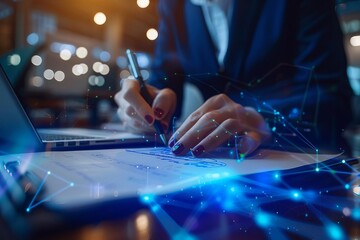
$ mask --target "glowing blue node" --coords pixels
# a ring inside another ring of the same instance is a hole
[[[145,203],[151,203],[149,202],[153,201],[154,197],[155,196],[151,194],[148,194],[141,196],[141,201]]]
[[[338,226],[334,224],[329,224],[326,228],[327,231],[329,236],[332,238],[330,239],[344,239],[344,235],[342,229]]]
[[[231,187],[230,190],[231,192],[235,192],[235,187]]]
[[[52,173],[49,171],[46,173],[49,175]]]
[[[269,215],[264,213],[260,213],[262,212],[258,213],[257,213],[255,217],[255,222],[256,222],[258,226],[263,227],[268,227],[270,224],[271,220]]]
[[[342,163],[346,163],[346,161],[344,160],[342,160]]]
[[[317,167],[315,170],[317,171],[315,172],[319,172],[321,170]]]
[[[350,187],[350,185],[349,184],[345,184],[345,189],[349,189]]]
[[[352,215],[353,219],[357,220],[358,222],[360,219],[360,208],[355,208],[354,210],[353,208]]]
[[[301,198],[301,194],[299,192],[295,191],[293,192],[292,193],[292,198],[295,200],[299,200]]]
[[[276,131],[276,127],[273,127],[272,130],[274,133]]]
[[[74,187],[75,184],[72,182],[70,183],[70,187]]]
[[[30,208],[27,208],[26,211],[27,212],[29,213],[30,212]]]

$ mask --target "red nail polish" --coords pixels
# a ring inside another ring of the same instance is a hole
[[[147,115],[146,114],[145,119],[150,125],[153,121],[153,118],[149,115]]]
[[[163,110],[159,108],[155,108],[154,111],[155,116],[159,118],[160,118],[164,115],[164,111]]]
[[[205,150],[204,146],[200,145],[196,147],[192,150],[192,153],[194,157],[198,157],[205,152]]]

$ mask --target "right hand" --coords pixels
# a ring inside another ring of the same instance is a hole
[[[152,86],[147,85],[148,90],[153,100],[152,106],[149,105],[140,94],[140,84],[134,79],[127,78],[122,80],[121,89],[115,96],[115,100],[119,107],[117,112],[121,120],[130,131],[137,133],[151,133],[155,132],[153,125],[155,118],[161,122],[165,132],[168,130],[169,124],[175,111],[177,101],[175,92],[168,88],[160,90]]]

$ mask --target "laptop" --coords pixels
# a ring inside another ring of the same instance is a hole
[[[75,128],[55,129],[36,129],[21,104],[13,89],[8,77],[0,64],[0,150],[2,154],[50,150],[65,150],[80,149],[103,148],[117,147],[121,146],[126,147],[136,144],[136,146],[145,146],[150,144],[157,143],[155,136],[148,136],[129,133],[122,131],[99,130]]]

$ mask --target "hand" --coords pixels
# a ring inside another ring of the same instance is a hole
[[[173,135],[169,141],[169,145],[175,155],[184,155],[190,150],[195,157],[199,157],[204,153],[209,152],[226,142],[233,137],[237,143],[237,151],[242,154],[249,154],[259,146],[266,138],[270,136],[270,132],[262,116],[252,108],[248,107],[244,107],[236,103],[224,94],[219,94],[209,99],[200,107],[188,117],[178,130]]]
[[[122,79],[121,89],[115,96],[115,100],[119,107],[118,110],[118,114],[121,120],[130,131],[138,133],[151,133],[155,131],[153,125],[155,119],[160,120],[163,126],[165,133],[168,129],[169,123],[175,111],[176,105],[176,95],[174,91],[168,88],[159,90],[154,87],[147,85],[150,94],[154,100],[151,107],[143,98],[140,93],[140,84],[134,79],[128,79]]]

